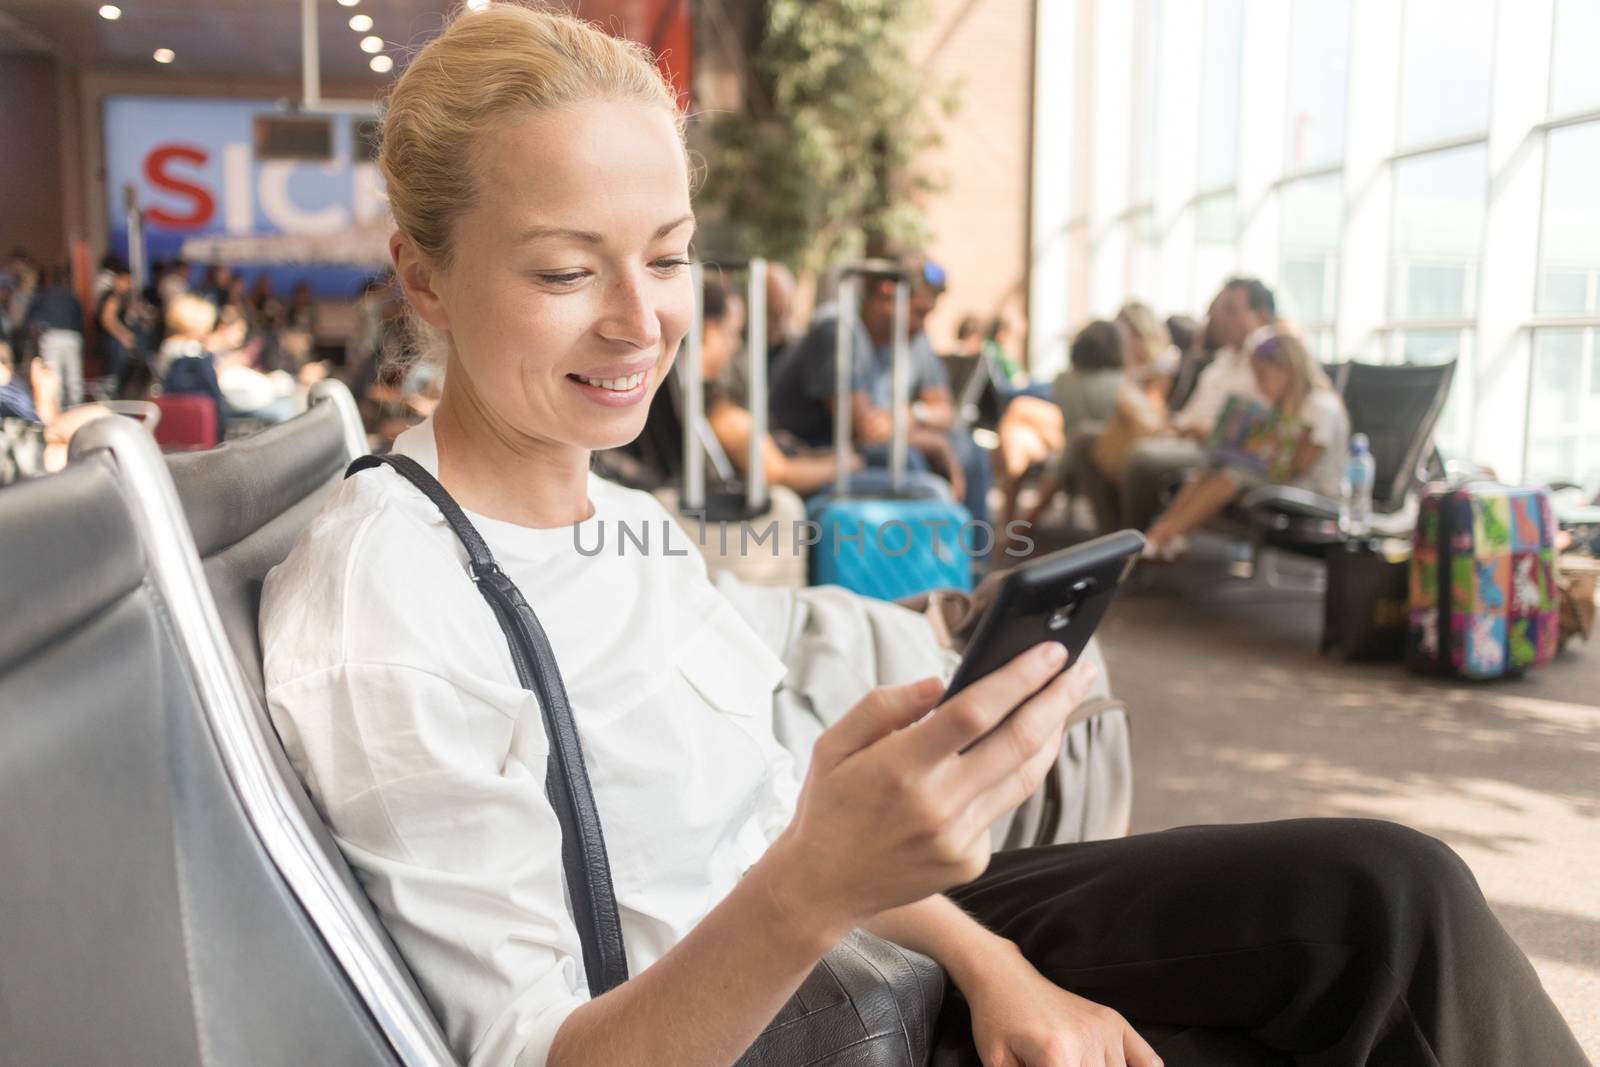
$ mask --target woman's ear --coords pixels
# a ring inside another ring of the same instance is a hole
[[[448,315],[439,288],[442,277],[419,251],[407,234],[397,231],[389,238],[389,248],[395,267],[395,273],[411,307],[424,322],[438,330],[447,332],[449,328]]]

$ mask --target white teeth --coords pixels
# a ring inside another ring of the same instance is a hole
[[[640,372],[629,376],[618,378],[598,379],[578,375],[579,380],[587,384],[613,391],[626,391],[635,387],[645,379],[645,372]]]

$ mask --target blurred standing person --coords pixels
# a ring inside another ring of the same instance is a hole
[[[19,365],[31,358],[31,353],[26,351],[26,340],[24,326],[32,301],[38,286],[38,269],[25,251],[18,249],[13,252],[8,269],[13,281],[8,307],[8,316],[11,330],[9,338],[16,347],[16,357]]]
[[[49,272],[30,304],[24,329],[37,336],[39,356],[50,366],[60,380],[62,407],[69,407],[83,400],[83,307],[71,290],[69,269],[60,265]]]
[[[316,301],[309,282],[302,279],[293,287],[288,305],[285,310],[284,323],[286,327],[305,331],[314,337],[316,333]]]
[[[138,338],[134,327],[139,319],[135,308],[131,274],[125,265],[118,264],[113,267],[108,286],[98,297],[95,318],[99,333],[99,344],[103,375],[108,385],[108,391],[115,396],[130,358],[138,347]]]
[[[129,269],[127,262],[120,256],[114,253],[108,253],[101,261],[91,287],[91,300],[98,306],[102,296],[111,289],[118,273],[127,273]]]
[[[176,297],[190,291],[190,265],[181,258],[174,258],[167,263],[157,286],[157,296],[162,314],[165,315]]]

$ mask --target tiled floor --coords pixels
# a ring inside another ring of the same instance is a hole
[[[1254,599],[1217,564],[1199,561],[1151,577],[1119,601],[1101,631],[1115,689],[1132,706],[1136,785],[1135,830],[1154,830],[1180,824],[1323,815],[1359,815],[1395,819],[1439,836],[1465,857],[1501,919],[1528,953],[1590,1056],[1600,1062],[1600,647],[1575,644],[1555,663],[1518,682],[1487,684],[1443,683],[1411,676],[1398,664],[1347,664],[1317,654],[1321,600],[1307,596]]]

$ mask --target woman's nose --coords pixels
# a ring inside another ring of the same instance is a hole
[[[617,277],[607,289],[603,318],[600,324],[600,332],[606,338],[641,350],[655,347],[660,344],[661,334],[658,310],[640,278],[630,274]]]

